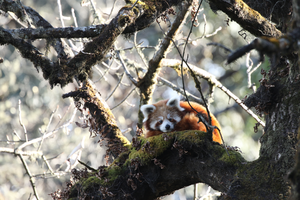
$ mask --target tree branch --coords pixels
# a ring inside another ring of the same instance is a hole
[[[239,25],[252,34],[256,36],[264,36],[277,37],[281,36],[282,33],[272,24],[258,12],[254,10],[241,0],[209,0],[209,2],[212,8],[216,10],[220,10],[222,11],[229,16],[232,20],[236,21]]]
[[[209,142],[209,134],[198,131],[184,131],[181,132],[165,134],[147,139],[143,138],[137,138],[133,143],[131,147],[132,151],[122,154],[110,167],[102,167],[95,173],[87,173],[73,172],[80,177],[80,181],[73,185],[69,198],[78,197],[85,195],[86,198],[107,199],[126,199],[125,197],[132,199],[152,200],[160,196],[166,195],[178,189],[198,182],[207,183],[215,189],[220,191],[225,192],[229,189],[231,181],[238,168],[246,162],[237,151],[229,151],[230,157],[226,154],[225,149],[217,143]]]
[[[36,40],[37,39],[43,39],[64,38],[89,38],[98,36],[101,32],[107,25],[91,25],[93,26],[83,27],[69,27],[61,28],[63,27],[57,28],[35,28],[37,29],[30,28],[12,29],[8,29],[7,31],[16,37],[24,39]]]
[[[129,142],[125,136],[124,137],[116,123],[115,118],[110,109],[106,103],[101,97],[97,90],[95,88],[90,81],[86,82],[84,87],[76,91],[68,93],[63,95],[63,98],[72,97],[74,99],[76,106],[86,117],[85,121],[87,126],[89,126],[91,134],[94,133],[95,135],[99,134],[102,139],[106,140],[108,149],[107,152],[108,156],[111,153],[115,158],[122,152],[127,151],[127,146]]]

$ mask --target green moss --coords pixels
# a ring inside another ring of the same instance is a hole
[[[133,161],[138,160],[140,165],[147,165],[152,159],[157,157],[162,154],[162,153],[173,145],[174,141],[175,140],[179,142],[188,142],[192,143],[196,145],[202,145],[203,143],[207,141],[210,136],[205,132],[192,130],[193,131],[183,131],[171,133],[163,134],[156,136],[148,138],[147,139],[142,137],[138,138],[138,139],[141,144],[141,148],[137,150],[136,148],[132,147],[128,147],[130,150],[130,155],[129,153],[128,158],[125,162],[125,166],[130,166],[130,165]]]
[[[277,169],[270,163],[269,159],[264,158],[260,157],[259,159],[242,166],[239,167],[236,176],[236,181],[237,181],[239,185],[244,186],[248,188],[247,190],[243,190],[243,195],[246,197],[250,195],[253,195],[253,193],[259,193],[263,191],[259,190],[267,184],[270,189],[270,193],[278,193],[278,191],[288,191],[288,188],[285,188],[286,186],[284,181],[282,181],[282,177],[284,176],[284,173],[278,173]],[[280,194],[282,195],[280,196],[284,195],[286,194]]]
[[[147,16],[147,14],[151,15],[155,13],[161,6],[162,8],[161,2],[159,1],[153,0],[149,0],[139,1],[136,3],[136,0],[126,0],[126,2],[128,5],[124,7],[131,7],[135,2],[136,4],[137,5],[141,6],[144,11],[144,15],[145,13]],[[158,6],[158,9],[157,8]]]
[[[147,139],[145,138],[140,137],[139,140],[141,143],[141,148],[137,151],[136,148],[132,148],[130,153],[128,159],[125,164],[128,167],[133,159],[138,159],[141,165],[145,165],[154,158],[158,156],[164,152],[167,148],[171,147],[172,143],[173,143],[173,139],[164,139],[164,134],[161,135],[152,137],[151,137]],[[167,135],[169,135],[169,136],[173,135],[172,133]]]
[[[247,163],[247,162],[242,156],[239,152],[235,151],[228,151],[228,155],[227,152],[225,153],[223,148],[222,147],[223,154],[222,152],[222,156],[217,160],[222,161],[228,164],[229,165],[238,167],[243,163]]]
[[[90,186],[96,184],[101,184],[101,185],[105,182],[101,180],[95,176],[92,176],[86,179],[83,179],[82,183],[82,187],[84,191],[85,190]]]
[[[148,8],[153,9],[155,10],[155,7],[151,8],[147,5],[149,2],[151,3],[151,1],[139,1],[135,4],[137,4],[141,5],[144,9],[150,9]],[[136,1],[137,0],[130,0],[126,2],[129,3],[131,5],[135,3]]]
[[[117,165],[114,166],[109,168],[108,173],[108,177],[107,177],[109,181],[109,183],[111,183],[117,179],[120,174],[122,174],[123,169],[119,166],[115,166]]]
[[[193,130],[191,131],[184,131],[178,132],[177,139],[180,142],[185,142],[185,141],[196,144],[201,144],[206,141],[207,138],[208,140],[208,133],[201,131],[197,131]]]
[[[174,144],[178,142],[184,148],[185,145],[191,146],[195,145],[196,149],[202,146],[210,152],[215,159],[233,166],[237,167],[245,162],[247,162],[240,156],[239,152],[233,151],[228,152],[230,156],[226,153],[224,147],[216,143],[210,141],[211,135],[205,132],[193,130],[189,131],[185,131],[163,134],[149,138],[139,137],[131,144],[126,143],[128,151],[121,154],[116,158],[110,166],[101,168],[96,172],[89,173],[87,178],[82,178],[78,184],[82,187],[82,191],[89,192],[95,191],[95,184],[104,187],[108,187],[118,179],[120,175],[125,174],[128,169],[146,165],[162,154],[168,149],[172,148]],[[241,175],[248,171],[244,170],[240,172]],[[199,152],[204,151],[199,148]],[[77,187],[73,187],[74,191]],[[206,163],[209,165],[213,163]],[[101,173],[99,173],[100,169]]]

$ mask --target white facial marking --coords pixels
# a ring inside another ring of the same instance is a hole
[[[171,114],[167,114],[167,119],[171,120],[172,121],[172,120],[175,120],[177,124],[179,122],[181,121],[181,117],[179,116],[174,114],[172,117]],[[173,119],[171,120],[171,119]]]
[[[158,117],[158,120],[154,120],[151,122],[150,123],[150,128],[154,129],[155,131],[156,129],[156,124],[161,120],[163,120],[163,117]]]
[[[173,130],[174,128],[174,124],[167,119],[166,118],[160,126],[160,130],[163,132],[169,132]]]
[[[181,117],[179,116],[173,116],[173,118],[177,123],[181,121]]]

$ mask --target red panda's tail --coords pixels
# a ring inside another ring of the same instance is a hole
[[[184,108],[187,113],[194,113],[196,116],[197,112],[203,115],[207,121],[208,122],[209,122],[207,113],[206,108],[199,104],[194,102],[190,102],[191,106],[190,106],[188,102],[185,102],[181,101],[180,103],[180,107]],[[216,129],[214,129],[213,134],[213,141],[217,142],[221,144],[223,143],[222,140],[221,136],[218,130]],[[221,128],[219,123],[215,117],[212,113],[210,113],[211,119],[211,125],[214,126],[218,127],[221,132]],[[198,130],[204,130],[206,131],[205,125],[201,123],[203,122],[198,122],[202,124],[200,125]],[[192,106],[193,108],[190,107]]]

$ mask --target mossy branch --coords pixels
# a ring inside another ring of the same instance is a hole
[[[256,36],[263,36],[278,37],[282,35],[281,31],[277,29],[277,28],[258,12],[254,10],[241,0],[209,0],[209,2],[213,8],[214,9],[223,11],[226,14],[233,20],[237,22],[239,25],[252,34]]]
[[[160,135],[146,139],[141,137],[134,140],[128,152],[124,153],[118,158],[108,167],[101,167],[97,172],[85,173],[84,178],[77,170],[76,174],[80,176],[78,182],[70,188],[69,199],[86,195],[85,198],[108,199],[136,199],[151,200],[164,195],[171,193],[180,188],[199,182],[207,183],[215,189],[220,191],[225,192],[229,189],[231,180],[233,179],[237,169],[246,163],[240,153],[234,150],[229,151],[230,156],[228,156],[225,150],[221,145],[209,141],[209,133],[198,131],[184,131]]]
[[[85,120],[86,124],[90,129],[91,134],[99,135],[103,139],[107,142],[107,148],[108,146],[107,154],[110,155],[110,152],[115,158],[121,153],[127,150],[127,145],[129,145],[129,142],[125,136],[121,132],[116,123],[115,118],[110,109],[104,100],[97,91],[91,82],[86,82],[85,86],[76,91],[68,93],[63,95],[63,98],[71,97],[75,100],[75,104],[78,109],[84,114],[86,118]]]
[[[147,27],[164,11],[171,6],[176,5],[181,1],[177,1],[159,1],[155,2],[149,1],[139,2],[134,6],[128,5],[120,9],[120,10],[116,17],[112,19],[108,25],[106,25],[101,34],[85,45],[84,49],[72,58],[73,54],[66,44],[64,48],[69,49],[64,52],[63,48],[64,44],[63,41],[54,42],[53,44],[59,56],[58,61],[51,61],[50,59],[46,60],[41,57],[39,52],[29,51],[21,51],[22,45],[17,46],[16,43],[26,45],[26,42],[22,39],[14,37],[11,33],[4,29],[0,35],[1,44],[10,44],[19,49],[23,57],[30,60],[34,64],[37,69],[41,68],[45,79],[47,79],[52,87],[58,84],[62,87],[73,81],[75,76],[81,81],[85,81],[87,78],[92,66],[103,59],[109,50],[110,50],[118,36],[121,34],[133,33]],[[13,1],[1,2],[0,9],[6,11],[13,11],[23,20],[25,15],[20,14],[26,11],[30,18],[37,20],[32,23],[38,27],[51,28],[53,27],[32,9],[28,7],[25,7],[25,11],[21,6],[17,7],[20,9],[15,9]],[[7,34],[10,39],[6,40]],[[48,66],[50,62],[52,66]]]

